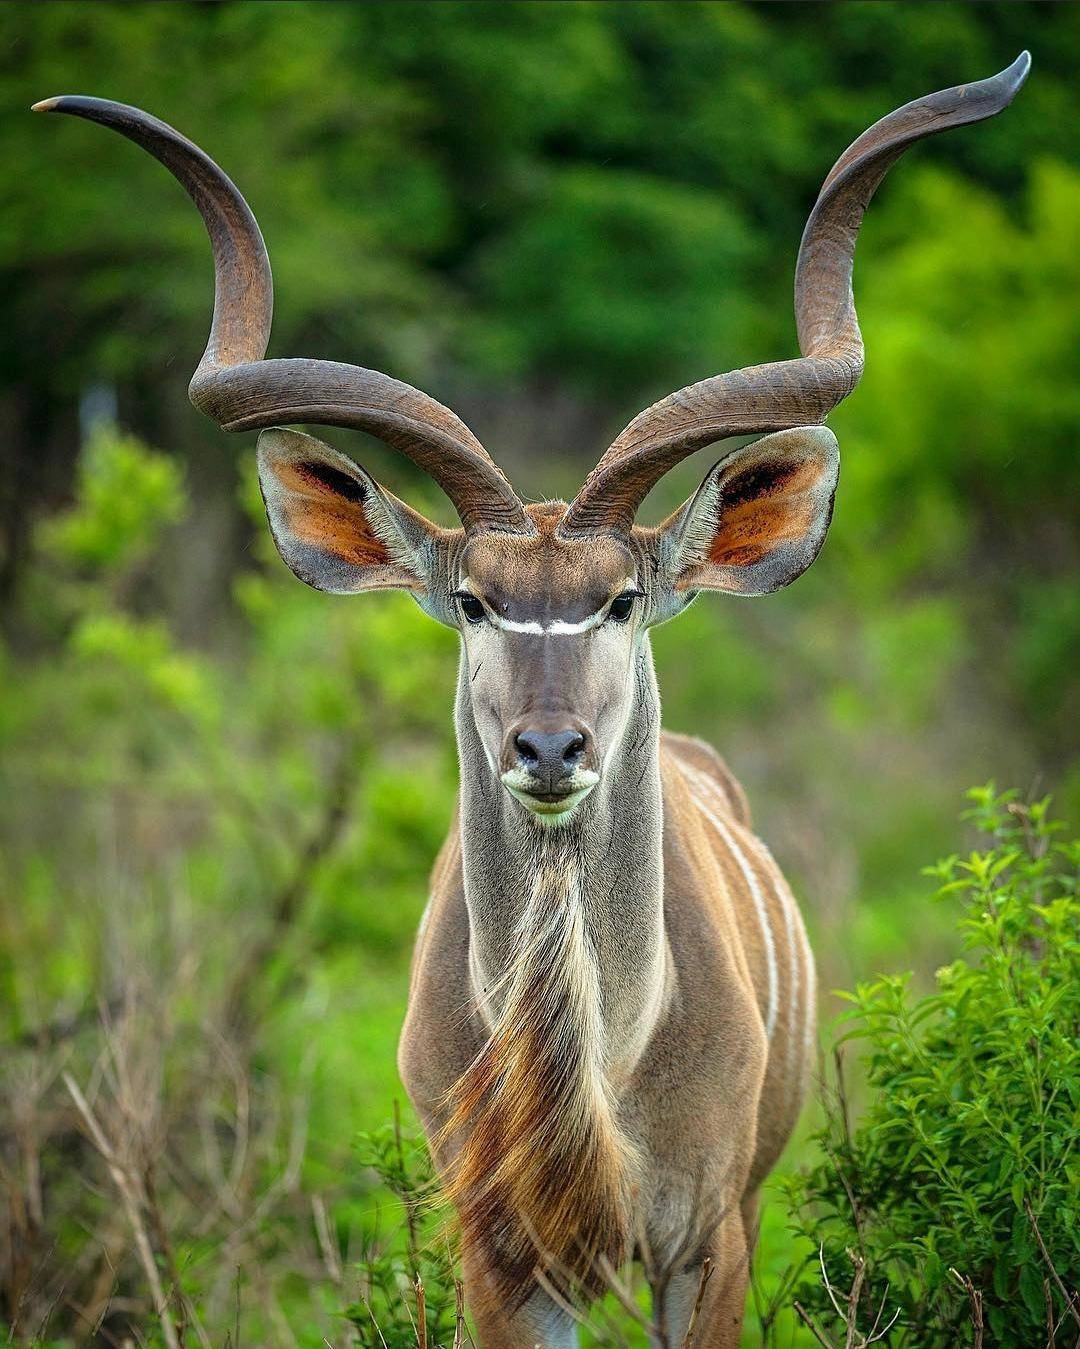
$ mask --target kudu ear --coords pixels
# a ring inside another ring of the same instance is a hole
[[[281,557],[298,578],[316,589],[337,594],[391,588],[422,592],[426,589],[431,549],[424,546],[437,534],[436,527],[385,491],[351,459],[311,436],[275,427],[260,434],[257,454],[260,485],[272,534]]]
[[[839,449],[834,435],[823,425],[779,431],[734,451],[710,471],[695,495],[660,527],[660,534],[672,542],[673,587],[678,591],[713,589],[749,596],[771,593],[791,583],[814,561],[823,543],[831,519],[839,469]]]

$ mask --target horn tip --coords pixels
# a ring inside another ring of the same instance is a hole
[[[42,100],[32,105],[31,112],[59,112],[85,116],[96,110],[123,106],[109,103],[109,101],[86,95],[59,95]]]
[[[1010,77],[1010,81],[1017,89],[1021,86],[1029,74],[1032,62],[1031,52],[1025,48],[1003,73]]]
[[[1006,104],[1010,102],[1026,81],[1031,67],[1031,53],[1025,48],[1012,63],[993,78],[993,83],[998,85],[1004,95]]]

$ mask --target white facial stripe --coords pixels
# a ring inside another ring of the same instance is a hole
[[[494,625],[504,631],[534,635],[577,635],[599,625],[605,617],[606,609],[596,612],[580,622],[573,623],[562,620],[553,620],[545,625],[535,621],[520,622],[504,618],[497,615],[489,615]]]
[[[495,626],[505,631],[538,635],[544,635],[544,627],[537,621],[525,622],[519,622],[488,614],[488,616]]]

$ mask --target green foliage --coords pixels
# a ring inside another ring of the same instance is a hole
[[[175,1315],[207,1324],[215,1342],[277,1343],[284,1322],[304,1345],[340,1333],[343,1307],[363,1284],[361,1268],[374,1240],[369,1217],[382,1192],[347,1150],[360,1122],[384,1118],[399,1087],[394,1066],[413,935],[426,897],[427,874],[454,807],[449,705],[454,644],[404,596],[350,607],[300,588],[269,549],[237,581],[237,648],[226,654],[182,638],[152,602],[162,557],[172,559],[189,486],[176,461],[103,427],[81,463],[70,508],[42,526],[38,561],[24,585],[40,651],[16,652],[0,704],[0,1155],[47,1178],[47,1199],[23,1199],[0,1268],[0,1313],[17,1342],[40,1323],[61,1284],[92,1298],[99,1259],[118,1262],[114,1284],[139,1296],[146,1283],[99,1156],[73,1132],[61,1066],[83,1085],[109,1065],[91,1106],[138,1189],[153,1187],[154,1203],[139,1207],[158,1257],[175,1281]],[[154,1316],[109,1311],[105,1327],[160,1343]],[[54,1314],[55,1343],[71,1343],[66,1321]]]
[[[43,554],[77,565],[112,573],[142,561],[155,543],[163,526],[179,520],[186,508],[179,466],[168,457],[150,452],[140,440],[104,423],[96,424],[79,458],[78,505],[45,521],[38,537]]]
[[[1068,5],[879,4],[252,4],[0,6],[0,78],[8,188],[0,223],[0,417],[0,1134],[0,1161],[34,1216],[33,1175],[43,1175],[40,1223],[20,1231],[35,1274],[13,1297],[59,1343],[83,1333],[69,1304],[115,1276],[118,1304],[146,1310],[145,1280],[99,1157],[75,1131],[60,1067],[110,1101],[120,1044],[97,1023],[96,1008],[141,1026],[142,1099],[161,1111],[135,1128],[118,1103],[118,1139],[146,1137],[181,1284],[215,1344],[338,1343],[369,1252],[395,1250],[394,1288],[409,1277],[401,1230],[376,1233],[372,1214],[395,1202],[348,1149],[356,1130],[389,1118],[412,940],[456,792],[451,717],[455,641],[403,596],[325,597],[296,584],[268,540],[247,437],[226,437],[186,405],[184,390],[210,322],[210,257],[198,213],[158,164],[98,127],[18,111],[58,91],[96,92],[146,106],[194,137],[235,176],[262,222],[278,283],[272,352],[356,360],[418,383],[459,408],[528,497],[574,489],[616,429],[650,399],[720,369],[795,354],[790,295],[795,243],[824,172],[853,133],[914,94],[999,68],[1025,45],[1036,61],[1030,83],[1003,118],[920,146],[876,197],[858,248],[855,285],[869,355],[865,380],[833,418],[845,458],[835,521],[820,561],[791,591],[749,604],[710,596],[655,636],[665,724],[715,742],[747,787],[757,823],[805,902],[823,988],[910,964],[920,989],[954,944],[946,909],[918,910],[915,864],[950,846],[949,802],[988,772],[1052,782],[1067,812],[1080,805],[1077,556],[1075,534],[1080,181],[1075,133],[1080,10]],[[357,436],[331,435],[412,504],[449,523],[448,504],[400,458]],[[765,1214],[758,1301],[775,1306],[792,1248],[776,1205]],[[665,479],[644,514],[657,519],[694,489],[711,459],[699,455]],[[110,383],[124,428],[78,432],[81,395]],[[154,1319],[135,1312],[108,1318],[102,1335],[157,1343]],[[325,1208],[328,1243],[314,1240],[313,1206]]]
[[[842,1289],[850,1283],[849,1250],[866,1266],[857,1321],[868,1328],[882,1306],[885,1320],[900,1310],[888,1343],[929,1349],[973,1342],[976,1301],[995,1344],[1020,1349],[1054,1341],[1054,1331],[1074,1332],[1064,1290],[1075,1298],[1080,1223],[1080,839],[1059,840],[1060,825],[1050,819],[1047,799],[1024,806],[1015,792],[998,793],[992,785],[971,792],[968,818],[989,837],[989,846],[930,868],[945,901],[959,906],[958,924],[968,954],[938,971],[935,993],[912,999],[906,977],[889,977],[857,986],[842,1043],[856,1038],[864,1047],[870,1100],[855,1130],[849,1130],[842,1094],[817,1140],[825,1159],[789,1186],[801,1214],[800,1234],[822,1250],[822,1266]],[[808,1280],[796,1293],[827,1323],[834,1313],[822,1283]]]
[[[377,1234],[360,1261],[363,1287],[359,1301],[346,1311],[364,1343],[389,1349],[410,1349],[422,1342],[437,1347],[451,1345],[459,1321],[461,1289],[449,1236],[445,1208],[438,1207],[429,1154],[421,1135],[403,1136],[396,1110],[394,1123],[359,1136],[357,1161],[374,1172],[384,1187],[399,1201],[404,1217],[398,1229],[398,1242],[380,1243]]]

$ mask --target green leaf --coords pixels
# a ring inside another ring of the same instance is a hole
[[[1033,1318],[1039,1318],[1045,1314],[1044,1272],[1041,1267],[1028,1262],[1021,1267],[1019,1277],[1019,1289],[1024,1302]]]

